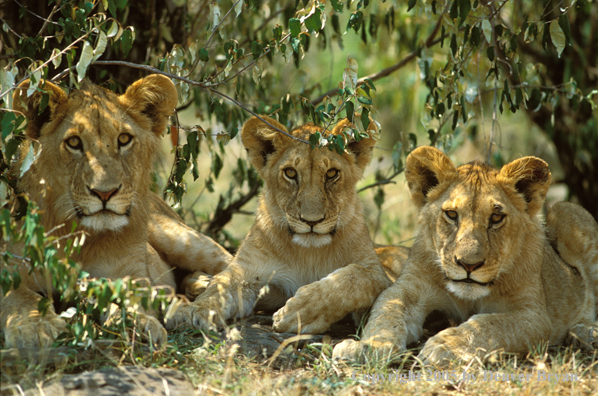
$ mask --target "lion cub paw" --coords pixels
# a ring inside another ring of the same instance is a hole
[[[199,329],[204,331],[217,330],[225,325],[225,322],[222,318],[221,314],[199,302],[192,303],[182,302],[173,314],[165,320],[166,328],[170,330],[177,328],[185,328],[190,327]]]
[[[348,339],[346,339],[339,343],[334,347],[332,355],[333,359],[342,360],[346,360],[350,361],[361,362],[365,351],[365,346],[362,342]]]
[[[573,346],[575,348],[579,348],[585,351],[591,351],[598,348],[598,323],[594,324],[578,324],[570,328],[568,335],[565,341],[565,344]]]
[[[197,271],[193,273],[186,276],[181,283],[181,287],[184,291],[186,297],[191,301],[195,301],[197,297],[203,293],[207,288],[213,276],[204,273],[201,271]]]
[[[152,342],[155,346],[160,347],[164,346],[168,343],[166,330],[159,321],[159,320],[152,316],[147,315],[138,313],[138,324],[140,328],[142,337],[146,340]]]
[[[61,333],[66,332],[66,321],[55,314],[48,312],[45,317],[28,318],[20,318],[11,322],[5,330],[5,340],[7,348],[43,348],[50,347],[53,342]]]
[[[327,307],[323,305],[323,295],[320,291],[320,286],[317,282],[301,287],[297,292],[294,297],[290,298],[283,307],[276,312],[273,317],[273,329],[277,332],[283,332],[296,333],[296,332],[317,334],[325,332],[336,321],[331,319],[333,312],[327,312]]]
[[[386,360],[396,353],[400,352],[402,350],[389,341],[384,342],[370,340],[366,341],[345,340],[335,346],[333,350],[333,359],[346,360],[362,364],[368,361],[376,361],[381,359]]]
[[[467,363],[473,359],[474,355],[468,352],[468,345],[462,345],[468,336],[454,327],[442,331],[428,340],[418,356],[424,363],[440,367],[448,367],[451,363],[458,362]]]

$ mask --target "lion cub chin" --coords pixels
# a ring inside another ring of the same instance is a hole
[[[160,75],[151,75],[132,84],[121,96],[84,80],[79,90],[73,90],[68,95],[59,87],[47,81],[28,97],[29,81],[22,83],[14,93],[14,108],[28,117],[26,133],[29,141],[23,144],[19,162],[23,160],[33,141],[40,154],[19,181],[19,190],[34,200],[41,209],[43,226],[57,237],[68,237],[76,222],[78,231],[86,232],[86,241],[79,254],[72,256],[83,270],[95,278],[149,278],[153,285],[175,286],[173,267],[178,267],[193,273],[199,272],[213,274],[225,268],[233,257],[209,238],[187,227],[179,216],[160,198],[150,191],[151,171],[167,122],[177,103],[177,90],[169,79]],[[32,272],[28,263],[15,259],[1,265],[12,271],[17,267],[23,283],[15,290],[1,290],[0,295],[0,329],[4,330],[7,347],[27,347],[48,346],[66,327],[65,321],[56,314],[53,308],[42,318],[38,312],[39,292],[51,295],[53,286],[49,276],[39,270]],[[139,329],[159,345],[166,342],[166,331],[160,322],[151,315],[140,314]],[[23,245],[8,245],[8,251],[22,256]],[[48,105],[39,111],[45,92]],[[18,161],[12,171],[17,173],[21,166]]]
[[[346,151],[342,155],[327,149],[315,149],[295,139],[307,140],[315,132],[326,133],[322,128],[312,124],[306,124],[290,132],[293,138],[282,133],[286,129],[272,118],[262,116],[263,120],[255,117],[246,122],[242,130],[242,139],[250,161],[264,181],[254,224],[234,260],[227,269],[214,277],[206,291],[193,302],[179,307],[175,318],[167,320],[167,328],[185,324],[204,329],[221,326],[229,318],[240,318],[251,314],[254,308],[270,310],[280,309],[274,314],[274,330],[281,332],[317,333],[326,331],[330,325],[352,312],[369,308],[379,293],[391,284],[376,254],[365,223],[360,202],[355,187],[371,158],[374,139],[370,137],[348,142]],[[329,133],[340,136],[344,129],[353,126],[344,119]],[[368,129],[375,129],[374,123]]]
[[[405,173],[412,200],[419,209],[419,231],[401,275],[393,286],[382,293],[374,305],[360,342],[347,340],[335,346],[332,356],[360,360],[364,355],[379,356],[401,351],[422,337],[424,319],[434,311],[439,311],[461,325],[442,331],[428,340],[419,356],[426,362],[443,366],[455,361],[468,362],[476,358],[482,361],[494,354],[503,352],[522,353],[542,343],[554,345],[571,342],[586,349],[596,348],[598,291],[598,225],[591,215],[580,206],[561,202],[552,207],[543,226],[538,216],[551,180],[551,175],[546,162],[534,157],[527,157],[511,162],[498,171],[480,162],[472,162],[456,168],[445,154],[432,147],[419,147],[408,156]]]

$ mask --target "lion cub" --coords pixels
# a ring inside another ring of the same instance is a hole
[[[420,147],[408,155],[405,172],[412,200],[419,209],[419,232],[401,275],[394,285],[381,294],[374,306],[360,342],[347,340],[335,346],[334,357],[359,358],[363,353],[400,351],[421,338],[423,322],[432,311],[440,311],[461,324],[442,331],[427,341],[419,356],[428,363],[444,365],[454,360],[469,361],[477,356],[482,360],[494,351],[522,353],[541,342],[560,345],[568,338],[586,348],[591,348],[598,338],[597,312],[598,296],[598,225],[591,215],[578,205],[563,203],[554,205],[547,217],[545,228],[537,215],[543,204],[552,177],[545,161],[534,157],[525,157],[512,162],[497,171],[480,162],[473,162],[456,168],[445,154],[432,147]]]
[[[355,187],[370,159],[375,141],[372,137],[350,142],[342,155],[327,149],[312,149],[309,145],[286,136],[275,129],[285,130],[281,124],[265,116],[266,123],[255,117],[246,122],[242,130],[242,139],[250,161],[264,181],[254,224],[235,258],[227,269],[214,277],[206,291],[193,302],[180,307],[176,318],[167,321],[167,328],[186,323],[204,329],[222,325],[228,318],[240,318],[251,314],[254,308],[269,310],[279,309],[274,315],[274,329],[279,332],[321,333],[349,313],[370,307],[378,295],[391,284],[377,256],[364,220],[363,211]],[[306,124],[290,132],[293,137],[306,140],[315,132],[324,132],[322,128],[312,124]],[[339,135],[351,124],[343,119],[330,133]]]
[[[26,133],[29,140],[39,143],[39,156],[19,181],[19,190],[28,194],[42,210],[44,230],[54,230],[52,236],[64,236],[72,230],[73,223],[77,224],[77,230],[86,232],[87,238],[79,255],[74,258],[91,277],[118,278],[129,276],[133,278],[149,278],[154,285],[176,286],[171,267],[179,267],[191,272],[198,271],[214,274],[227,266],[233,257],[211,239],[186,226],[175,212],[161,198],[150,192],[151,170],[167,121],[177,104],[177,90],[169,79],[160,75],[151,75],[134,83],[121,96],[83,80],[80,90],[74,90],[68,95],[56,85],[46,82],[43,88],[49,95],[49,103],[43,112],[38,112],[43,94],[38,91],[27,97],[28,80],[20,85],[14,96],[14,108],[28,117]],[[23,283],[15,290],[4,290],[0,295],[0,328],[4,330],[7,346],[27,347],[48,346],[65,328],[66,322],[51,308],[43,319],[37,311],[39,292],[51,292],[52,286],[45,275],[38,271],[31,273],[29,264],[15,259],[10,262],[18,267]],[[140,328],[158,344],[166,343],[166,331],[156,318],[141,314]],[[8,249],[18,255],[23,246],[9,245]]]

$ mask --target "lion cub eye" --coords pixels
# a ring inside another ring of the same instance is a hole
[[[82,148],[82,143],[81,139],[77,136],[70,136],[66,141],[67,146],[71,148],[72,149],[82,151],[83,147]]]
[[[505,215],[496,213],[495,213],[491,215],[490,219],[490,223],[493,224],[497,224],[501,222],[505,217]]]
[[[334,179],[338,176],[339,172],[337,169],[331,169],[327,171],[326,176],[328,180],[330,180]]]
[[[287,178],[295,180],[297,176],[297,173],[295,169],[291,168],[286,168],[285,170],[284,168],[284,173]]]
[[[445,213],[446,215],[449,219],[454,221],[457,220],[458,216],[458,213],[456,211],[450,210],[446,210]]]
[[[118,143],[119,147],[121,147],[125,146],[130,143],[133,138],[130,134],[124,133],[122,134],[120,134],[118,138]]]

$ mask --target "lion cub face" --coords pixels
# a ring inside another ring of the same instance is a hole
[[[279,227],[288,230],[293,242],[301,246],[318,248],[332,243],[336,232],[344,226],[343,218],[352,218],[357,198],[355,186],[370,159],[374,140],[369,138],[350,143],[346,152],[342,155],[327,149],[312,149],[309,145],[286,136],[254,117],[245,124],[242,133],[243,142],[248,151],[249,158],[265,182],[264,198],[270,202],[270,215]],[[318,131],[324,133],[323,128],[312,124],[306,124],[292,131],[291,135],[306,141],[310,135]],[[333,129],[332,134],[339,134],[351,124],[344,120]],[[282,130],[287,131],[281,124],[268,117],[262,117],[272,125]]]
[[[550,182],[550,174],[546,162],[532,157],[523,158],[506,165],[499,171],[479,162],[474,162],[455,168],[451,161],[440,151],[428,147],[414,152],[408,159],[406,175],[412,198],[421,209],[420,219],[434,246],[430,246],[438,254],[438,263],[445,276],[447,290],[462,299],[474,300],[489,295],[494,284],[511,271],[519,263],[513,262],[514,253],[526,248],[527,242],[521,230],[530,229],[530,224],[535,222],[534,216],[540,209]]]
[[[41,143],[41,154],[34,167],[46,167],[57,170],[53,173],[54,180],[45,183],[52,188],[46,193],[56,196],[55,214],[59,222],[74,220],[85,228],[94,231],[118,230],[129,224],[130,215],[136,210],[135,203],[139,196],[147,193],[149,185],[147,169],[152,166],[154,154],[159,144],[159,138],[165,127],[167,113],[171,112],[176,104],[176,91],[173,85],[166,77],[151,76],[135,83],[121,97],[84,80],[80,90],[75,90],[68,96],[58,87],[48,82],[44,89],[50,92],[50,103],[44,114],[37,115],[35,111],[42,94],[36,94],[29,98],[21,97],[24,112],[28,113],[32,124],[28,128],[28,135]]]

